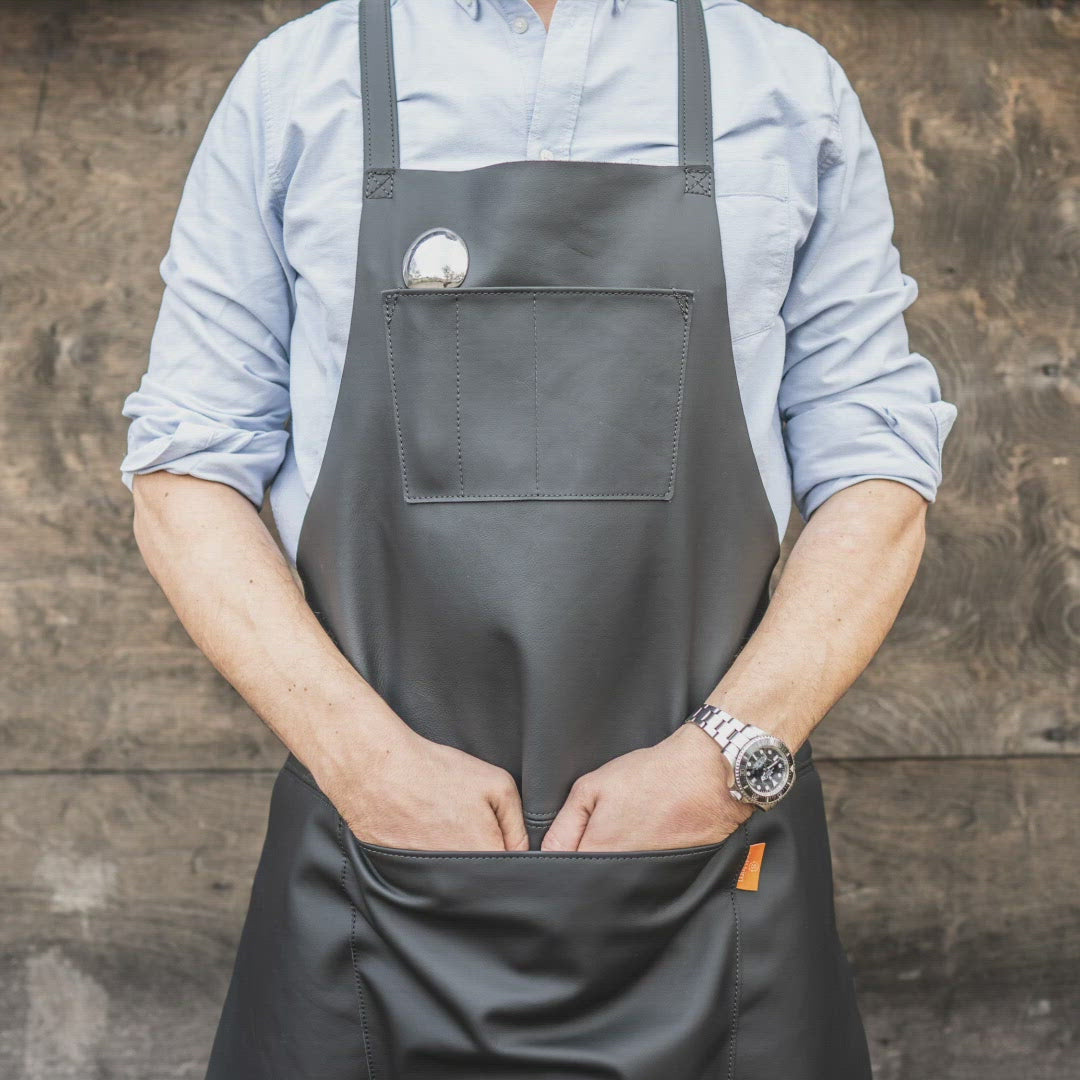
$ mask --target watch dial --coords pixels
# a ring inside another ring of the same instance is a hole
[[[747,756],[744,767],[744,775],[749,786],[756,795],[766,797],[774,795],[784,786],[789,774],[789,765],[785,756],[773,746],[763,746],[751,750]]]

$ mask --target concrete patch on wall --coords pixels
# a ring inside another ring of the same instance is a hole
[[[99,1043],[105,1034],[108,1009],[108,994],[93,978],[77,968],[59,949],[52,949],[27,959],[25,966],[25,983],[28,1008],[24,1031],[23,1080],[85,1080],[94,1074],[94,1061]]]
[[[45,854],[36,867],[36,878],[50,890],[50,907],[54,912],[84,915],[104,907],[113,889],[116,879],[116,866],[111,862],[95,856],[81,857],[73,853],[53,850]]]

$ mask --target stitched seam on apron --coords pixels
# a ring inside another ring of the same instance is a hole
[[[342,894],[349,905],[350,913],[350,923],[349,946],[361,1028],[368,1068],[369,1080],[376,1080],[376,1073],[372,1059],[366,1009],[358,967],[356,960],[355,937],[357,910],[346,889],[345,884],[348,861],[344,840],[344,822],[341,815],[328,797],[323,792],[287,762],[282,768],[282,772],[317,796],[335,813],[337,820],[336,830],[339,849],[342,855],[342,863],[339,881]]]
[[[679,56],[680,70],[680,102],[679,113],[681,128],[680,137],[683,159],[685,163],[685,155],[688,150],[686,134],[687,104],[687,91],[689,87],[689,81],[685,72],[681,70],[685,60],[685,37],[683,31],[685,24],[682,8],[677,7],[676,12]]]
[[[711,96],[711,83],[709,66],[707,21],[703,7],[698,7],[695,12],[700,20],[701,35],[699,39],[701,47],[701,57],[703,73],[703,86],[705,103],[706,107],[704,112],[706,149],[711,150],[713,138]]]
[[[376,1073],[372,1058],[365,1003],[356,955],[356,927],[357,911],[356,906],[348,895],[345,885],[345,881],[348,862],[344,840],[344,820],[339,813],[337,825],[339,846],[342,853],[342,865],[340,879],[340,886],[344,897],[349,902],[350,916],[349,950],[353,973],[369,1080],[376,1080]]]
[[[387,98],[390,108],[390,137],[392,161],[396,164],[398,157],[396,122],[397,118],[396,97],[392,80],[392,74],[394,69],[392,51],[392,17],[389,5],[386,10],[385,32],[383,36],[386,59],[387,87]]]
[[[707,150],[711,151],[713,139],[712,129],[711,84],[709,76],[707,26],[703,10],[695,10],[695,17],[700,19],[698,35],[701,47],[702,80],[705,109],[704,119],[705,123],[704,140]],[[684,194],[712,195],[711,166],[688,166],[684,164]],[[684,156],[688,150],[686,120],[688,110],[685,106],[689,80],[682,77],[680,95],[683,100],[679,111],[681,127],[680,138]],[[680,62],[686,62],[685,41],[680,33]],[[676,18],[682,21],[682,12],[677,12]]]
[[[387,329],[387,343],[395,421],[396,434],[403,481],[406,498],[413,498],[410,491],[407,471],[406,458],[402,435],[397,388],[393,356],[393,337],[391,329],[391,323],[396,305],[396,297],[388,297],[384,303],[384,313]]]
[[[538,360],[537,305],[535,291],[531,296],[532,313],[532,328],[534,359],[534,445],[535,467],[535,493],[540,494],[539,436]]]
[[[735,1071],[737,1044],[738,1024],[740,1008],[741,980],[740,959],[741,944],[740,925],[736,894],[737,879],[735,879],[729,889],[730,897],[734,918],[735,942],[735,982],[732,1005],[732,1029],[730,1042],[728,1080],[733,1080]],[[748,855],[750,846],[749,833],[744,821],[740,826],[744,840],[744,849],[743,864]]]
[[[667,859],[700,857],[711,853],[707,849],[721,846],[718,844],[672,852],[643,852],[618,855],[605,852],[580,852],[562,855],[544,852],[543,858],[547,860],[571,860],[594,859],[608,861],[628,861],[651,860],[657,861]],[[417,859],[425,861],[471,861],[512,860],[537,857],[523,852],[508,854],[439,853],[431,854],[424,852],[411,853],[402,851],[388,850],[359,842],[377,857],[404,859]]]
[[[689,298],[690,294],[687,290],[639,288],[618,289],[601,287],[587,288],[575,288],[545,287],[535,288],[512,286],[504,287],[481,287],[471,288],[462,293],[455,294],[449,290],[435,289],[408,289],[388,290],[392,298],[407,297],[418,299],[439,300],[458,300],[463,295],[476,295],[483,294],[506,295],[513,293],[531,293],[537,295],[566,294],[641,296],[646,299],[662,299],[673,296]]]
[[[684,171],[684,193],[710,196],[713,194],[712,171],[708,166],[685,166]]]
[[[680,375],[676,399],[676,409],[672,448],[672,457],[667,490],[668,495],[673,492],[677,459],[678,442],[684,394],[686,369],[688,360],[688,344],[690,320],[690,299],[686,294],[675,292],[673,296],[680,309],[683,320],[683,339]]]
[[[448,502],[463,501],[494,501],[514,499],[548,499],[555,498],[585,500],[620,498],[645,498],[653,500],[663,500],[667,498],[667,492],[601,492],[597,493],[585,492],[543,492],[539,494],[531,492],[513,492],[489,494],[447,495],[434,495],[426,496],[409,494],[409,502],[438,501]]]
[[[362,8],[357,10],[359,15],[359,27],[361,38],[361,66],[362,94],[366,112],[371,111],[366,107],[370,105],[369,93],[367,54],[367,38],[365,31]],[[370,125],[364,122],[364,141],[365,167],[371,167],[371,138]]]
[[[391,170],[379,169],[368,169],[365,175],[365,188],[364,193],[366,198],[389,198],[393,196],[393,183],[394,175]]]
[[[465,494],[463,467],[462,430],[461,419],[461,359],[460,310],[460,299],[455,297],[454,309],[455,313],[455,369],[456,391],[456,418],[459,484],[461,495]]]

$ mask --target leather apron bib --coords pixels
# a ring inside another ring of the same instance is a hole
[[[364,0],[360,13],[365,172],[351,333],[327,451],[300,535],[297,564],[309,602],[344,655],[416,731],[508,769],[520,784],[532,852],[416,852],[359,842],[293,756],[276,782],[265,846],[210,1067],[209,1077],[357,1080],[764,1080],[867,1080],[871,1074],[849,966],[835,929],[827,824],[809,742],[798,750],[796,786],[775,810],[759,812],[722,843],[687,849],[622,853],[540,853],[540,841],[576,778],[616,756],[663,740],[713,688],[763,614],[780,545],[746,428],[732,354],[712,159],[713,139],[706,31],[700,0],[678,0],[680,164],[518,160],[458,172],[400,169],[389,0]],[[456,289],[403,288],[402,259],[416,237],[437,227],[454,231],[469,247],[468,275]],[[752,842],[767,846],[758,891],[735,888]]]

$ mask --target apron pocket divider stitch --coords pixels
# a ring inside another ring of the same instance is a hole
[[[390,289],[382,291],[389,375],[405,502],[543,499],[628,499],[669,500],[673,497],[693,297],[692,291],[652,288],[475,287],[442,290]]]

